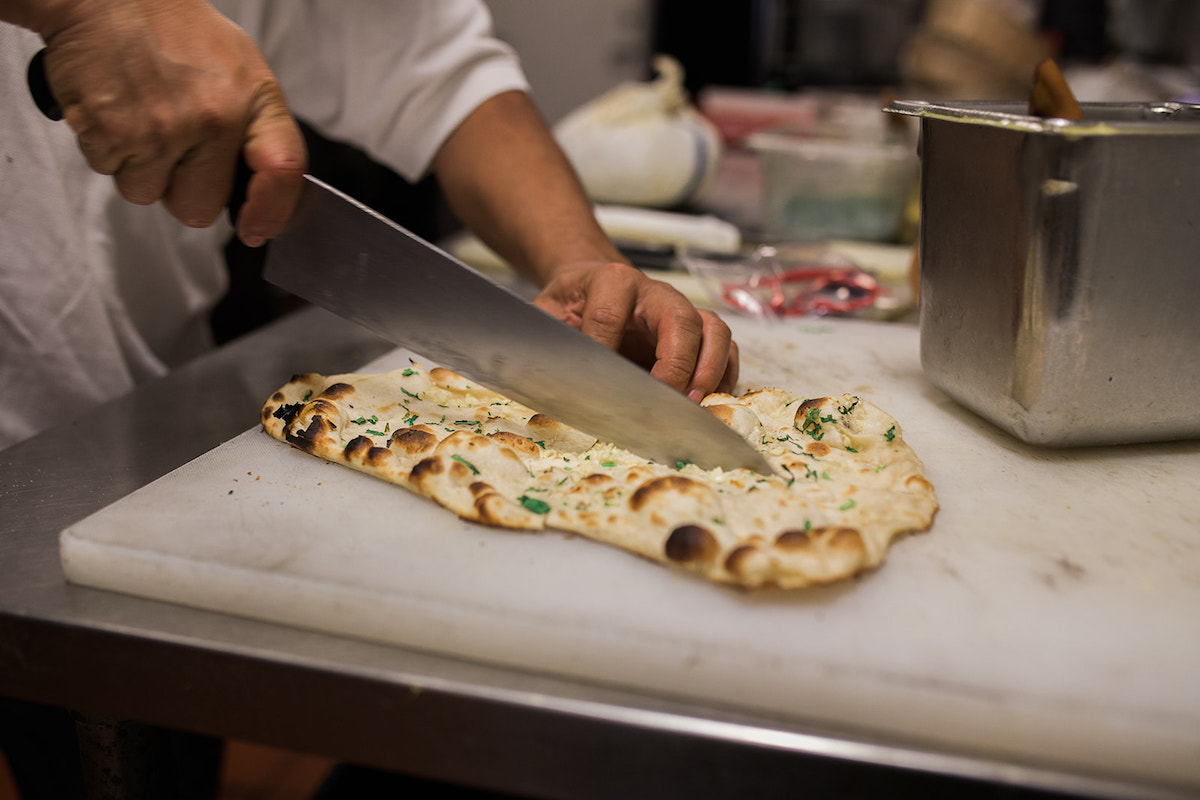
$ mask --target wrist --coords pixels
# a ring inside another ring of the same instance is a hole
[[[593,231],[590,227],[586,230],[578,231],[573,236],[564,234],[562,230],[538,243],[540,245],[528,260],[535,282],[543,287],[561,271],[582,264],[615,263],[629,263],[627,259],[597,225]]]

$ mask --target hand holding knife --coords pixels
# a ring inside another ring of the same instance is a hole
[[[695,463],[703,467],[748,468],[770,475],[771,467],[755,449],[702,408],[629,361],[498,285],[416,236],[314,178],[306,176],[298,209],[268,254],[267,279],[531,407],[607,441],[664,463]],[[30,63],[29,86],[40,109],[51,119],[62,119],[63,112],[46,79],[44,50]],[[229,204],[231,219],[238,220],[252,175],[242,160]]]

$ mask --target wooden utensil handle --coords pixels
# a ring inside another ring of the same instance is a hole
[[[1082,110],[1065,79],[1053,59],[1045,59],[1035,70],[1029,105],[1029,113],[1035,116],[1078,120],[1083,118]]]

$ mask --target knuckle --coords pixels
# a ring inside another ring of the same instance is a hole
[[[143,179],[132,179],[124,178],[118,173],[115,177],[115,181],[119,194],[127,201],[137,205],[150,205],[159,199],[159,195],[155,190],[153,186]]]
[[[616,331],[621,329],[625,326],[626,320],[625,316],[620,309],[606,305],[598,305],[587,309],[587,315],[593,326],[608,331]]]
[[[631,277],[636,273],[640,274],[636,269],[624,263],[623,262],[605,262],[600,268],[604,277],[610,279],[614,277]]]
[[[678,303],[672,308],[670,315],[673,326],[689,337],[698,339],[706,329],[705,321],[700,312],[684,299],[684,302]]]
[[[680,356],[671,356],[659,360],[655,365],[653,372],[661,380],[674,388],[682,390],[687,386],[692,376],[692,364]]]
[[[699,310],[698,313],[702,321],[706,335],[716,336],[724,340],[732,341],[732,332],[728,325],[720,316],[713,312],[708,310]]]

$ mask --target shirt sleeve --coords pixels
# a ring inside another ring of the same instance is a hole
[[[215,4],[254,38],[284,87],[292,112],[331,138],[354,144],[413,182],[424,176],[442,143],[473,110],[490,97],[509,90],[528,91],[528,84],[513,49],[493,36],[491,16],[480,0],[220,0]]]

